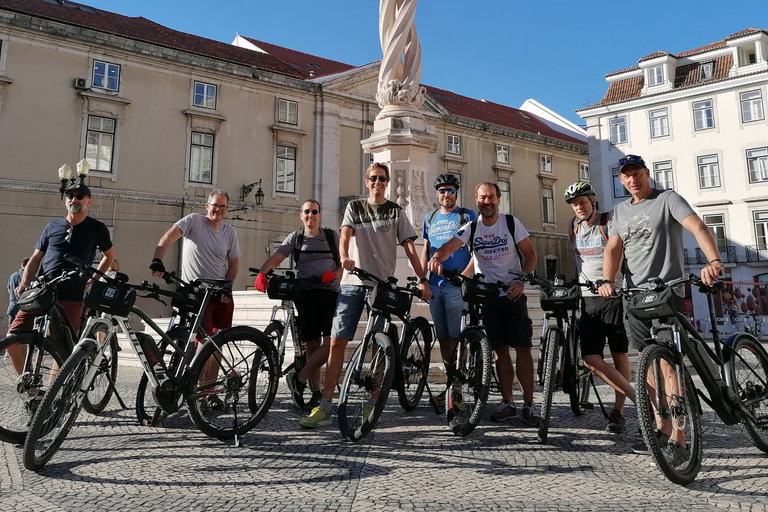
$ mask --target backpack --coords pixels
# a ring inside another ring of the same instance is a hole
[[[504,214],[507,224],[508,230],[511,236],[513,242],[520,262],[522,263],[524,259],[517,245],[515,238],[515,227],[514,216],[510,215]],[[478,219],[476,219],[471,222],[470,227],[470,236],[468,244],[470,251],[473,251],[474,237],[476,231]]]
[[[293,255],[294,264],[297,265],[301,253],[321,253],[325,254],[330,252],[333,258],[334,263],[338,266],[341,266],[338,250],[337,242],[334,229],[328,228],[322,228],[325,234],[329,247],[329,251],[302,251],[301,249],[303,246],[305,237],[304,232],[304,228],[301,228],[295,232]]]
[[[598,219],[598,224],[599,230],[603,237],[606,242],[607,242],[609,238],[608,233],[608,223],[611,217],[612,212],[600,212]],[[580,223],[575,222],[577,217],[573,217],[569,223],[569,237],[572,243],[574,242],[578,229]]]

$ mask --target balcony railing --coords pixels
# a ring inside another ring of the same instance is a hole
[[[736,246],[725,246],[725,251],[721,250],[720,254],[720,258],[723,263],[737,263],[736,252]],[[699,247],[695,249],[696,253],[696,264],[705,264],[709,261]]]
[[[746,260],[748,263],[753,262],[768,262],[768,246],[764,245],[752,245],[750,246],[745,246],[746,252]]]

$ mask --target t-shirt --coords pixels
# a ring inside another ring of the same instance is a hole
[[[444,214],[439,211],[428,225],[432,213],[428,213],[425,218],[422,237],[428,240],[430,245],[430,257],[445,243],[453,238],[460,225],[461,215],[458,207],[451,212]],[[454,252],[442,264],[445,269],[464,271],[471,258],[471,254],[466,244]],[[430,277],[430,286],[452,286],[450,281],[439,275],[432,273]],[[465,218],[470,221],[476,218],[475,212],[469,209],[464,209]]]
[[[654,190],[648,198],[635,204],[628,200],[617,205],[614,210],[614,218],[609,230],[609,236],[621,236],[624,246],[624,253],[626,264],[625,277],[628,287],[634,287],[647,283],[651,278],[658,277],[665,281],[684,277],[683,234],[682,222],[685,218],[695,213],[687,201],[673,190]]]
[[[59,276],[65,270],[70,270],[74,268],[73,264],[64,259],[64,255],[71,255],[84,262],[91,264],[94,260],[97,248],[103,252],[112,248],[112,244],[107,226],[101,222],[90,217],[86,217],[81,223],[71,226],[65,218],[56,219],[47,225],[34,248],[45,253],[41,266],[42,272],[47,278],[53,278]],[[57,284],[57,298],[61,300],[74,301],[82,301],[87,280],[76,276]],[[68,235],[71,227],[71,236]]]
[[[298,278],[303,280],[317,278],[316,282],[301,282],[301,289],[327,289],[335,291],[340,290],[339,279],[325,285],[319,280],[325,271],[334,271],[337,266],[330,251],[330,247],[325,232],[322,228],[319,235],[310,235],[305,232],[303,244],[300,249],[301,253],[297,264]],[[296,230],[287,236],[276,252],[286,257],[290,256],[294,251],[296,235]]]
[[[575,224],[568,224],[577,227],[573,240],[575,260],[580,282],[584,283],[588,280],[594,282],[603,279],[603,268],[604,252],[607,242],[599,226],[599,220],[600,212],[598,212],[595,221],[591,226],[585,221],[581,221],[577,218],[573,219]],[[613,280],[616,287],[621,287],[623,280],[619,271]],[[582,288],[582,295],[596,297],[600,294],[593,293],[586,288]],[[613,223],[613,215],[608,218],[607,230]]]
[[[7,315],[13,315],[17,314],[19,310],[18,306],[16,302],[18,298],[15,292],[15,288],[18,287],[23,276],[23,270],[18,270],[10,275],[8,281],[7,285],[7,289],[9,294],[9,305],[7,311]]]
[[[499,214],[495,223],[488,227],[482,221],[478,219],[473,244],[473,258],[476,272],[484,274],[486,282],[493,283],[500,281],[506,283],[519,279],[507,272],[510,270],[522,271],[522,263],[518,255],[515,244],[529,237],[529,233],[516,217],[514,218],[515,226],[515,239],[513,243],[504,214]],[[471,221],[463,226],[454,235],[467,245],[469,241]],[[500,296],[505,294],[500,290]]]
[[[218,230],[213,229],[210,225],[206,216],[199,213],[192,213],[179,220],[175,224],[182,232],[184,237],[182,255],[182,279],[189,281],[200,278],[211,279],[225,279],[228,268],[228,260],[239,258],[241,254],[236,232],[232,226],[222,222]]]
[[[356,262],[356,266],[382,279],[392,276],[396,272],[397,246],[409,240],[415,240],[417,236],[402,208],[395,203],[388,200],[379,204],[373,203],[366,199],[352,201],[347,205],[341,227],[349,226],[355,231],[350,240],[349,257]],[[341,284],[360,285],[371,285],[374,283],[364,283],[357,277],[345,272]]]

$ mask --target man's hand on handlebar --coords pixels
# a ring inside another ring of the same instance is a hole
[[[166,271],[162,260],[158,258],[154,258],[149,266],[150,270],[152,270],[152,277],[163,277],[163,275]]]
[[[524,292],[524,285],[519,281],[513,281],[506,290],[507,296],[509,300],[517,301],[521,297]]]
[[[701,269],[701,278],[704,283],[708,286],[712,286],[715,281],[719,280],[720,275],[724,273],[725,269],[723,263],[718,259],[708,263],[708,264]]]
[[[616,295],[615,289],[613,283],[608,281],[601,281],[603,282],[598,281],[599,286],[597,290],[600,296],[603,297],[608,298],[612,297]]]
[[[430,300],[432,296],[431,290],[429,286],[429,281],[423,281],[418,284],[418,288],[420,292],[419,298],[424,301]]]

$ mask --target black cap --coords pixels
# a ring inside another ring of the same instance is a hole
[[[66,189],[64,193],[67,194],[77,193],[81,193],[91,198],[91,192],[88,186],[84,184],[77,184],[71,186]]]

